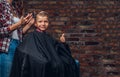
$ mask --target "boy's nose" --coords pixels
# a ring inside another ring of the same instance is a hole
[[[45,22],[42,22],[42,25],[45,25]]]

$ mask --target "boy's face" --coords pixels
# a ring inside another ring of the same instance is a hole
[[[48,18],[47,16],[37,16],[36,20],[35,25],[39,30],[44,31],[48,28],[49,23]]]

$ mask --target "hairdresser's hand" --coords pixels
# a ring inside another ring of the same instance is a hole
[[[21,16],[20,20],[16,23],[14,24],[11,25],[13,26],[9,26],[10,30],[11,31],[12,31],[19,28],[23,25],[25,25],[32,16],[32,12],[31,14],[29,14],[25,17]]]
[[[26,24],[29,24],[27,23],[32,24],[34,23],[34,19],[32,13],[30,13],[30,15],[29,13],[27,17],[26,20],[27,18]]]
[[[27,21],[27,25],[32,26],[34,24],[35,20],[34,18],[30,18],[28,22]]]
[[[22,26],[22,24],[26,24],[30,21],[32,17],[32,13],[27,14],[24,18],[23,15],[20,19],[21,23]]]
[[[32,12],[29,16],[29,18],[27,18],[27,22],[25,22],[29,25],[33,25],[35,21],[35,20],[32,15]]]
[[[65,38],[65,34],[63,33],[60,38],[60,40],[63,44],[64,43],[66,42]]]
[[[28,23],[23,27],[23,34],[25,34],[28,30],[34,23],[35,19],[34,21],[34,18],[30,18]]]

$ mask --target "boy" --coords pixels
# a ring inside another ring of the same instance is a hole
[[[49,25],[49,20],[48,13],[44,11],[40,11],[36,16],[35,23],[36,30],[27,34],[24,39],[22,43],[19,45],[17,49],[14,57],[13,66],[12,68],[10,77],[78,77],[77,72],[77,67],[75,63],[75,60],[72,58],[69,47],[65,44],[65,40],[64,35],[64,33],[60,39],[62,41],[60,42],[56,40],[48,34],[47,33],[46,31]],[[60,43],[63,42],[64,42],[64,43]]]

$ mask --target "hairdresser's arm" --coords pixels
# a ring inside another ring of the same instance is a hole
[[[10,32],[14,30],[20,26],[21,25],[21,21],[18,22],[18,23],[11,25],[8,20],[10,20],[8,15],[7,17],[5,14],[4,15],[5,9],[2,8],[5,8],[5,5],[1,3],[0,4],[0,8],[1,6],[0,11],[0,37],[7,36],[9,36]],[[6,17],[6,18],[5,19],[5,17]]]

